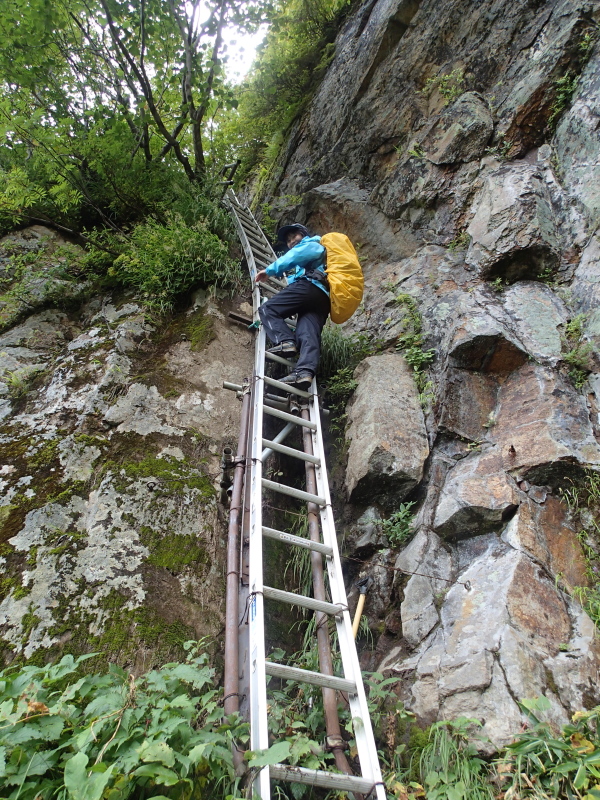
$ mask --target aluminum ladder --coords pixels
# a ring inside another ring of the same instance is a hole
[[[235,605],[228,614],[229,623],[226,627],[226,658],[236,650],[240,673],[225,675],[225,711],[238,710],[241,693],[237,680],[245,669],[249,696],[250,746],[253,751],[269,748],[266,680],[267,676],[319,686],[333,707],[334,722],[331,731],[328,724],[328,742],[334,750],[339,773],[278,764],[261,768],[253,779],[253,791],[262,800],[271,800],[270,779],[293,782],[349,792],[356,797],[385,800],[386,796],[352,629],[336,536],[327,476],[316,381],[307,392],[284,384],[266,375],[266,362],[270,360],[292,368],[293,363],[277,355],[267,353],[264,328],[259,327],[256,334],[253,378],[243,386],[228,383],[225,388],[240,389],[249,418],[243,425],[235,467],[245,474],[242,537],[248,544],[246,589],[242,586],[245,567],[235,565],[238,547],[236,533],[242,514],[242,488],[234,484],[230,522],[230,543],[228,553],[228,604]],[[326,635],[318,641],[320,673],[266,661],[264,598],[284,604],[303,607],[317,613],[317,632]],[[270,279],[267,283],[255,284],[255,274],[277,258],[269,242],[248,208],[239,202],[232,190],[228,189],[223,199],[231,214],[243,248],[253,286],[253,321],[258,322],[259,305],[284,285],[281,281]],[[266,586],[263,580],[263,541],[265,537],[310,550],[313,570],[313,598]],[[310,539],[265,526],[263,519],[264,491],[280,493],[307,503]],[[263,477],[263,463],[275,451],[305,462],[306,489],[302,490]],[[347,693],[362,776],[352,775],[341,747],[337,714],[337,691]],[[333,676],[327,626],[320,623],[327,617],[334,617],[344,677]],[[263,423],[265,413],[284,427],[269,440],[264,436]],[[301,428],[304,451],[282,444],[290,431]],[[286,393],[296,413],[286,412],[268,390]],[[329,580],[330,598],[325,600],[325,583],[322,579],[324,559]],[[241,630],[247,620],[247,640]],[[237,581],[239,597],[233,598]]]

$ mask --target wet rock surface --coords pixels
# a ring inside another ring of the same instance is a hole
[[[275,199],[301,194],[293,213],[318,233],[339,228],[359,243],[365,280],[364,304],[346,325],[347,332],[369,332],[383,354],[368,358],[357,371],[358,388],[349,406],[347,478],[337,500],[347,539],[348,569],[378,576],[366,608],[370,628],[381,636],[362,656],[365,665],[397,676],[400,695],[421,723],[464,715],[484,721],[483,732],[496,747],[512,739],[524,721],[517,701],[543,694],[552,702],[549,720],[562,725],[576,709],[599,703],[600,652],[591,621],[579,605],[574,588],[588,585],[591,573],[577,537],[582,527],[567,506],[564,495],[600,468],[600,298],[598,89],[600,54],[596,31],[600,18],[597,4],[556,0],[546,3],[383,1],[363,4],[348,18],[338,38],[333,61],[305,116],[296,123],[279,163]],[[404,401],[410,394],[404,375],[386,367],[375,381],[372,366],[407,350],[406,330],[414,329],[416,307],[421,338],[416,346],[433,353],[433,363],[417,368],[423,411]],[[385,541],[382,523],[403,502],[414,502],[411,541]]]

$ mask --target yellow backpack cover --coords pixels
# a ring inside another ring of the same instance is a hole
[[[356,310],[362,300],[364,287],[364,278],[357,254],[349,238],[344,234],[333,232],[322,236],[320,242],[326,249],[327,256],[326,270],[330,291],[331,308],[330,315],[333,322],[340,324],[348,320]]]

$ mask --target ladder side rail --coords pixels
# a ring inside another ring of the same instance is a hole
[[[261,301],[260,288],[255,280],[257,269],[253,252],[244,229],[235,209],[235,204],[231,202],[227,195],[225,200],[230,212],[243,249],[249,270],[252,287],[253,309],[253,322],[259,321],[258,310]]]
[[[326,505],[320,508],[320,512],[324,543],[332,547],[333,555],[327,561],[331,599],[334,604],[342,606],[344,610],[336,619],[339,646],[345,678],[354,682],[357,688],[356,694],[350,694],[348,698],[353,719],[360,719],[360,723],[354,725],[354,730],[362,776],[376,784],[376,800],[386,800],[385,788],[383,784],[380,766],[357,652],[352,633],[352,624],[348,608],[340,557],[335,532],[335,524],[325,466],[315,469],[318,491],[327,500]],[[311,434],[314,452],[321,460],[321,465],[326,464],[317,398],[315,397],[309,408],[311,421],[315,422],[315,427]],[[316,394],[316,387],[313,380],[312,392]]]
[[[240,543],[240,575],[238,604],[239,624],[238,632],[239,638],[239,674],[240,712],[247,722],[250,718],[250,657],[248,616],[249,596],[249,542],[251,499],[251,477],[252,469],[251,452],[254,397],[254,385],[251,381],[250,390],[250,409],[245,452],[246,454],[244,480],[243,509]]]
[[[248,617],[250,653],[250,745],[252,750],[267,749],[269,745],[267,713],[264,620],[263,546],[262,529],[262,446],[263,424],[263,400],[264,382],[260,379],[264,372],[266,340],[264,328],[260,327],[256,335],[256,341],[254,375],[254,398],[252,428],[251,467],[251,492],[249,546],[249,582],[250,596]],[[254,790],[262,800],[270,800],[270,787],[269,768],[261,768],[254,780]]]
[[[229,519],[227,555],[226,598],[225,655],[224,694],[224,710],[227,715],[239,711],[238,652],[238,603],[240,568],[239,545],[239,532],[242,513],[242,505],[248,425],[250,410],[250,392],[246,385],[243,397],[240,429],[233,480]]]
[[[336,767],[348,776],[353,774],[345,752],[346,743],[342,735],[339,719],[337,694],[335,690],[324,686],[322,690],[322,694],[328,746],[333,751]],[[316,637],[320,672],[330,676],[334,676],[333,661],[327,616],[316,610]],[[313,594],[316,600],[327,601],[323,564],[323,557],[319,552],[311,551],[310,555],[313,585]],[[322,543],[319,520],[319,506],[309,501],[307,508],[309,538],[316,543]],[[315,464],[305,461],[306,491],[316,495],[317,484]],[[308,455],[313,455],[313,449],[311,431],[307,428],[302,428],[304,452]],[[310,414],[308,407],[303,407],[301,413],[303,419],[309,419]],[[317,402],[315,378],[313,382],[314,388],[313,405]]]
[[[243,514],[243,495],[249,421],[251,410],[251,400],[249,386],[245,382],[242,404],[240,431],[235,464],[231,499],[227,551],[226,600],[224,699],[224,711],[227,716],[240,710],[239,629],[239,603],[241,562],[239,544],[240,525]],[[233,757],[236,768],[243,764],[243,752],[233,743]]]

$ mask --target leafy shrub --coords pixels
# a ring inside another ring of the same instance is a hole
[[[219,701],[220,691],[214,688],[214,670],[209,667],[207,655],[200,652],[203,642],[186,644],[190,650],[186,663],[171,663],[136,678],[112,664],[107,674],[82,675],[82,662],[94,656],[64,656],[58,664],[41,667],[28,666],[18,671],[10,668],[0,673],[0,780],[5,800],[100,800],[103,796],[115,800],[147,797],[208,799],[224,797],[236,787],[231,748],[233,737],[245,736],[246,726],[236,717],[224,718]]]
[[[236,174],[236,182],[244,183],[252,171],[258,170],[258,190],[271,178],[273,166],[285,140],[284,134],[309,102],[334,54],[333,41],[351,4],[348,0],[292,0],[285,3],[277,3],[272,17],[271,26],[263,44],[259,48],[253,70],[249,78],[239,89],[239,109],[228,112],[221,121],[215,135],[215,155],[222,160],[229,161],[239,157],[242,163]],[[261,193],[255,188],[255,197]]]
[[[570,800],[574,798],[593,800],[600,798],[600,742],[598,734],[598,720],[600,708],[574,713],[571,724],[564,726],[560,734],[555,734],[549,724],[540,720],[537,712],[550,710],[551,705],[548,699],[542,696],[535,699],[522,701],[519,705],[533,724],[530,729],[518,735],[515,741],[507,746],[504,758],[497,763],[496,767],[505,800],[523,800],[530,797],[539,800]]]
[[[209,230],[206,222],[202,221],[188,226],[179,214],[172,214],[165,226],[150,219],[136,226],[123,253],[117,257],[108,273],[122,283],[140,290],[148,305],[162,312],[171,309],[177,295],[197,284],[212,285],[226,287],[236,283],[240,277],[238,266],[229,256],[227,244]]]
[[[463,93],[464,79],[464,69],[457,68],[447,74],[435,76],[427,80],[425,86],[420,90],[422,94],[428,96],[436,89],[444,99],[444,105],[448,105],[458,98]]]
[[[390,544],[393,547],[405,544],[411,537],[413,532],[412,528],[413,516],[411,512],[414,502],[408,502],[406,503],[401,503],[398,511],[394,512],[388,519],[382,521],[382,530],[387,537]]]
[[[577,389],[581,389],[585,383],[589,372],[593,370],[594,363],[592,358],[594,350],[592,343],[586,340],[585,333],[585,323],[588,315],[582,313],[571,319],[565,328],[561,341],[563,352],[563,361],[569,365],[569,376]]]

